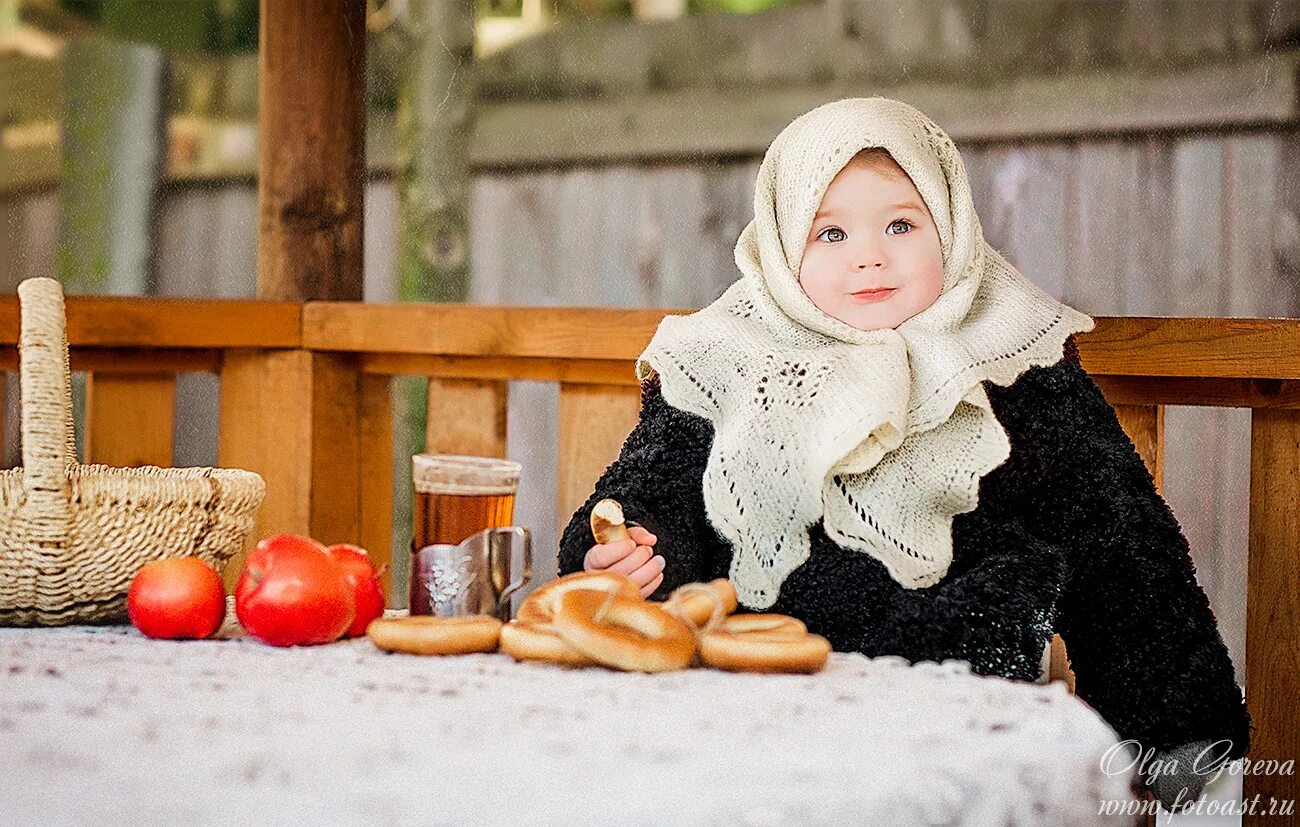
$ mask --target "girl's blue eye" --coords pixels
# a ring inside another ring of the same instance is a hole
[[[831,243],[835,243],[843,240],[847,237],[843,230],[837,227],[831,227],[825,229],[818,234],[817,238],[820,239],[827,234],[832,232],[840,234],[841,238],[835,239],[826,238],[825,240]]]
[[[910,232],[911,224],[907,220],[899,219],[892,222],[887,230],[887,234],[905,234],[906,232]],[[897,225],[901,225],[906,228],[900,233],[889,233],[888,230]]]

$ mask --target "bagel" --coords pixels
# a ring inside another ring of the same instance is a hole
[[[663,604],[664,608],[690,624],[692,628],[698,630],[706,626],[714,617],[714,612],[718,611],[719,620],[736,611],[738,604],[734,587],[727,578],[719,578],[707,583],[686,583],[674,590]]]
[[[482,614],[465,616],[420,616],[377,618],[368,625],[366,635],[375,646],[386,651],[422,655],[446,655],[491,652],[497,649],[502,621],[489,615]]]
[[[593,536],[597,544],[606,544],[631,538],[627,529],[621,505],[618,501],[611,499],[603,499],[596,503],[591,512],[590,521]]]
[[[558,635],[533,623],[516,620],[501,626],[499,650],[509,655],[517,661],[541,661],[570,666],[597,666],[597,662],[579,652]]]
[[[631,599],[642,599],[639,587],[626,575],[606,570],[601,571],[577,572],[558,578],[534,590],[520,605],[516,613],[516,619],[523,622],[543,624],[551,622],[555,616],[558,598],[572,589],[595,590],[604,593],[612,592]]]
[[[830,642],[822,636],[808,633],[780,634],[769,632],[735,633],[723,631],[710,631],[699,637],[699,660],[704,665],[725,671],[807,673],[819,671],[825,664],[831,650]]]
[[[737,634],[760,634],[793,635],[801,634],[807,631],[805,624],[798,619],[784,614],[768,613],[747,613],[728,616],[723,620],[716,630]]]
[[[629,671],[658,672],[685,668],[690,665],[695,653],[695,636],[684,621],[668,612],[659,604],[585,589],[573,589],[560,596],[554,623],[557,633],[578,651],[604,665]]]

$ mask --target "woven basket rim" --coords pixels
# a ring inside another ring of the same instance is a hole
[[[138,466],[124,467],[101,464],[77,464],[67,467],[67,475],[70,480],[88,480],[98,477],[117,480],[135,478],[143,480],[166,479],[186,480],[213,479],[232,481],[256,481],[264,483],[262,476],[256,472],[243,469],[212,467],[180,467]],[[22,478],[25,468],[19,467],[0,470],[0,478],[9,477]]]

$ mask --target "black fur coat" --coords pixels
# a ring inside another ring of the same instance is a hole
[[[1199,740],[1230,741],[1229,759],[1247,752],[1250,723],[1230,660],[1206,596],[1196,581],[1187,540],[1111,406],[1080,364],[1072,339],[1061,363],[1028,369],[1010,388],[984,383],[995,414],[1010,438],[1011,457],[980,480],[978,508],[953,518],[953,561],[944,581],[914,591],[900,586],[874,557],[839,546],[826,535],[820,521],[810,528],[811,556],[783,582],[777,602],[766,610],[796,616],[840,651],[900,655],[911,661],[962,658],[978,673],[1034,681],[1053,631],[1065,639],[1078,693],[1125,738],[1157,752]],[[727,576],[733,550],[706,518],[701,481],[713,437],[708,420],[669,406],[653,378],[642,386],[641,419],[561,537],[558,573],[580,572],[591,541],[589,511],[601,497],[622,502],[626,517],[657,535],[656,552],[667,559],[663,582],[651,599],[662,599],[680,584]]]

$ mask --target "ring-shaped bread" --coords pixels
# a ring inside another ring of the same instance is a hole
[[[584,589],[574,589],[561,594],[554,622],[557,632],[578,651],[604,665],[629,671],[658,672],[685,668],[690,665],[695,653],[695,636],[685,622],[668,612],[658,603]]]
[[[556,633],[537,624],[517,619],[501,626],[499,650],[519,661],[538,661],[571,666],[594,666],[596,662],[575,649]]]
[[[719,620],[736,611],[738,604],[735,588],[727,578],[718,578],[707,583],[688,583],[680,586],[672,592],[664,603],[664,608],[685,620],[696,630],[705,627],[717,613]]]
[[[806,625],[798,619],[787,615],[775,613],[743,613],[727,616],[719,625],[719,630],[736,634],[766,634],[789,635],[806,633]]]
[[[699,636],[699,659],[703,665],[728,671],[806,673],[819,671],[825,664],[831,650],[830,642],[822,636],[808,633],[780,634],[771,632],[733,633],[722,631],[710,631]]]
[[[387,651],[421,655],[446,655],[491,652],[497,649],[502,621],[490,615],[481,614],[465,616],[419,616],[377,618],[367,626],[366,636],[379,648]]]
[[[642,599],[639,587],[629,576],[620,573],[606,570],[577,572],[557,578],[533,591],[520,605],[516,613],[516,619],[522,622],[545,624],[553,621],[560,596],[574,589],[585,589],[608,593],[612,592],[631,599]]]

